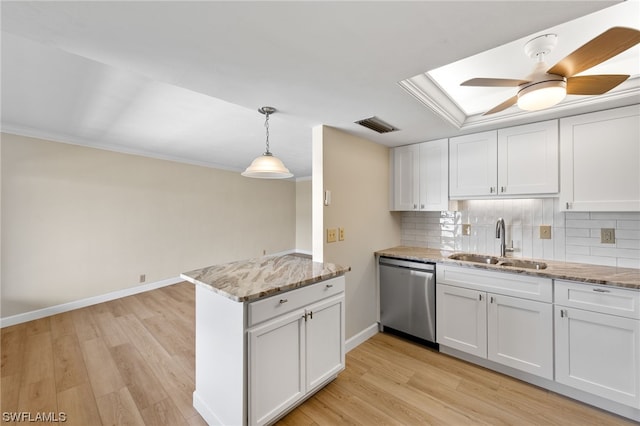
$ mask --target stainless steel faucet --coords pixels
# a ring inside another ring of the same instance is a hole
[[[505,224],[504,219],[500,217],[497,221],[496,226],[496,238],[500,238],[500,254],[501,258],[506,256],[505,228]]]

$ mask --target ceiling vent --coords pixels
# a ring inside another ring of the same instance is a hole
[[[354,122],[368,128],[381,134],[387,133],[400,130],[386,123],[380,119],[374,116]]]

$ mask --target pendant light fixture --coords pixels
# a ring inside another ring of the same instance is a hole
[[[269,116],[277,111],[274,107],[264,106],[257,111],[265,115],[266,143],[266,151],[260,156],[253,160],[253,161],[241,175],[246,177],[268,179],[280,179],[292,177],[294,175],[284,166],[283,162],[272,154],[269,149]]]

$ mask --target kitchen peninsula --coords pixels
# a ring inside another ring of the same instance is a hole
[[[196,388],[193,395],[193,405],[209,424],[264,424],[273,422],[337,376],[344,368],[344,275],[350,268],[329,263],[315,262],[308,257],[292,254],[279,256],[269,256],[207,267],[181,274],[182,278],[196,285]]]

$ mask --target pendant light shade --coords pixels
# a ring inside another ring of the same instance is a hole
[[[260,156],[254,159],[244,172],[241,173],[242,176],[254,178],[269,179],[280,179],[292,177],[293,175],[285,166],[281,160],[274,156],[272,154],[269,149],[269,116],[275,112],[276,108],[264,106],[257,111],[265,115],[266,141],[266,151]]]
[[[288,178],[294,176],[284,165],[281,160],[269,153],[265,152],[264,154],[254,159],[252,162],[242,174],[242,176],[256,178],[273,179]]]

